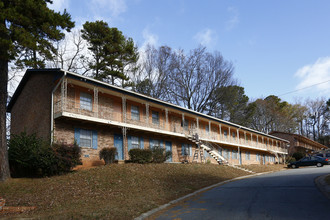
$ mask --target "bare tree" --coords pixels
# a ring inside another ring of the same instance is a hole
[[[171,65],[169,69],[169,76],[168,89],[171,94],[174,103],[199,112],[206,112],[209,107],[209,102],[217,88],[234,84],[233,75],[233,67],[231,63],[225,60],[219,52],[214,52],[213,54],[206,52],[206,47],[200,47],[193,50],[187,55],[181,50],[172,54],[171,59]]]
[[[146,49],[142,55],[140,61],[140,68],[135,73],[132,78],[135,83],[134,90],[143,94],[148,95],[152,97],[168,101],[170,100],[169,95],[167,91],[168,83],[168,76],[170,71],[172,51],[170,47],[162,46],[157,49],[151,45],[147,45]]]
[[[66,38],[61,41],[56,43],[57,53],[53,60],[48,62],[47,65],[48,67],[59,68],[85,75],[91,70],[88,65],[88,61],[90,57],[89,51],[87,50],[86,41],[82,38],[80,30],[73,30],[73,31],[66,33]]]

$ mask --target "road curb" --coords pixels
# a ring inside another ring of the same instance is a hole
[[[326,177],[329,176],[330,176],[330,174],[328,174],[320,176],[315,179],[315,183],[319,190],[329,199],[330,199],[330,185],[327,184],[325,180]]]
[[[141,220],[145,219],[158,212],[174,204],[184,200],[188,198],[196,195],[203,192],[211,189],[225,184],[231,182],[238,180],[256,176],[282,171],[283,170],[278,170],[280,171],[271,171],[267,172],[259,173],[243,176],[238,177],[224,181],[220,182],[204,188],[198,190],[194,192],[179,198],[175,200],[173,200],[166,204],[160,206],[147,212],[142,214],[138,217],[137,217],[133,220]]]

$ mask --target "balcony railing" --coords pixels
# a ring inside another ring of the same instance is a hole
[[[196,128],[196,126],[194,125],[190,127],[182,127],[180,122],[178,122],[175,118],[170,115],[168,116],[170,120],[166,124],[165,120],[161,120],[157,123],[153,123],[151,117],[147,119],[145,115],[140,115],[139,119],[132,119],[128,113],[124,120],[123,113],[114,111],[112,106],[103,105],[101,104],[94,106],[92,110],[81,109],[79,105],[77,106],[73,99],[67,98],[65,103],[61,100],[56,101],[54,104],[54,114],[65,112],[71,113],[83,116],[94,117],[99,119],[103,119],[118,122],[125,123],[150,128],[182,134],[187,135],[198,134],[200,139],[210,140],[214,140],[219,141],[230,144],[236,144],[248,146],[253,147],[260,149],[270,149],[278,152],[287,153],[287,149],[285,149],[275,146],[268,147],[264,144],[253,141],[235,137],[227,135],[221,134],[212,130],[208,131]]]

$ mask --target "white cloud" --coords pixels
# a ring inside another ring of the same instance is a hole
[[[52,9],[56,12],[61,11],[61,12],[65,9],[69,10],[68,9],[69,6],[70,0],[53,0],[53,4],[49,4],[48,2],[48,6],[51,10]]]
[[[195,40],[199,43],[204,46],[209,46],[214,45],[217,39],[216,33],[212,30],[207,28],[197,33],[194,37]]]
[[[228,7],[227,10],[229,12],[230,16],[229,20],[226,23],[226,28],[227,30],[231,30],[238,25],[240,21],[239,18],[239,12],[237,8],[233,7]]]
[[[148,44],[153,46],[157,46],[158,42],[158,37],[157,35],[150,32],[148,27],[147,27],[143,30],[142,34],[144,41],[141,47],[141,50],[144,51],[144,50]]]
[[[91,4],[93,7],[96,14],[100,13],[100,11],[110,11],[110,14],[115,17],[126,11],[127,8],[125,0],[92,0]]]
[[[322,57],[324,58],[319,58],[314,64],[306,65],[296,71],[295,76],[301,80],[300,82],[296,87],[296,89],[301,89],[312,86],[319,92],[322,94],[329,94],[330,92],[330,57]]]

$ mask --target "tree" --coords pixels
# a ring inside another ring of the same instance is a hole
[[[53,43],[62,39],[64,35],[61,31],[63,28],[69,31],[74,25],[69,14],[65,10],[63,13],[55,12],[47,7],[47,3],[53,3],[49,0],[5,0],[0,2],[0,90],[0,132],[1,136],[0,141],[0,180],[3,181],[10,177],[8,161],[8,156],[6,134],[6,115],[7,93],[8,69],[9,62],[19,57],[21,57],[16,64],[20,66],[27,66],[35,68],[44,67],[45,61],[53,56],[56,51]]]
[[[125,68],[132,64],[136,62],[138,58],[138,53],[133,41],[131,38],[126,39],[123,35],[121,31],[116,28],[110,28],[106,22],[102,21],[97,21],[93,22],[86,22],[83,26],[82,32],[82,36],[87,42],[89,46],[88,49],[92,52],[93,56],[93,60],[89,61],[89,67],[94,71],[92,76],[96,79],[115,84],[115,79],[117,78],[121,80],[122,84],[124,84],[124,81],[128,81],[129,77],[125,73]]]
[[[232,85],[234,84],[233,75],[233,67],[231,63],[225,60],[219,52],[214,52],[213,54],[206,52],[206,48],[200,47],[193,50],[187,55],[181,50],[172,54],[171,59],[171,64],[168,77],[169,78],[168,85],[168,89],[172,96],[174,103],[193,110],[204,113],[207,112],[211,98],[213,97],[216,90],[221,87]]]
[[[248,105],[249,98],[245,95],[244,88],[236,85],[231,86],[226,86],[217,88],[214,94],[209,103],[209,112],[208,114],[224,120],[225,120],[245,126],[248,125],[250,119],[254,109],[252,105]]]
[[[135,84],[133,88],[134,91],[156,98],[161,99],[165,101],[169,101],[169,93],[167,92],[168,84],[168,76],[170,71],[172,50],[171,48],[166,46],[162,46],[157,49],[151,45],[147,45],[147,47],[143,54],[145,55],[141,57],[141,64],[140,71],[133,75],[133,79]]]

